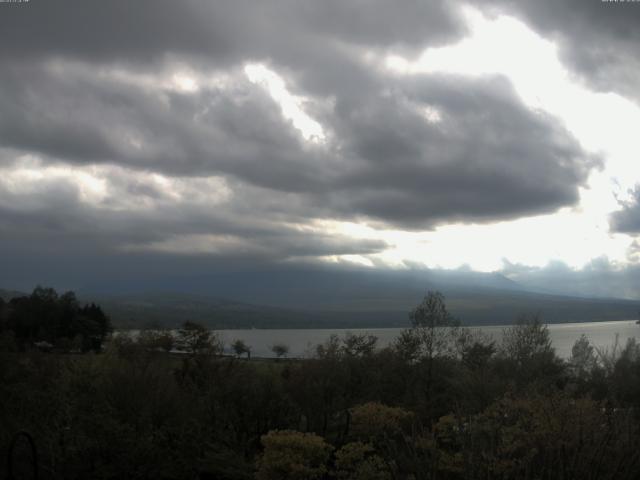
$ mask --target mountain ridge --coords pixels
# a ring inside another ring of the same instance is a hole
[[[462,270],[414,270],[374,272],[365,270],[336,271],[299,269],[280,272],[243,272],[215,274],[203,277],[175,280],[167,279],[165,284],[146,289],[111,291],[82,289],[77,292],[80,301],[100,303],[118,328],[140,328],[150,326],[176,327],[186,320],[198,321],[212,328],[348,328],[409,327],[409,313],[429,289],[444,292],[449,310],[466,325],[495,325],[512,323],[522,314],[539,314],[544,322],[553,323],[636,319],[640,310],[640,301],[612,298],[584,297],[532,291],[498,273],[487,273]]]

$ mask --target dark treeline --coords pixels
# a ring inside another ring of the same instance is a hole
[[[333,336],[316,349],[313,359],[249,360],[250,351],[243,341],[233,343],[237,357],[223,357],[220,339],[198,324],[186,323],[176,336],[157,331],[113,336],[100,354],[70,355],[32,350],[23,340],[23,352],[3,352],[0,367],[0,440],[6,449],[15,431],[28,430],[38,448],[40,478],[97,479],[252,479],[635,479],[640,478],[640,346],[633,342],[604,351],[596,349],[583,337],[576,342],[570,361],[556,357],[545,326],[536,318],[523,318],[497,342],[459,327],[447,311],[442,295],[430,292],[411,314],[412,325],[390,347],[379,349],[375,337],[364,335]],[[177,347],[186,354],[171,353]]]
[[[81,306],[74,293],[70,291],[60,295],[52,288],[36,287],[30,295],[16,297],[7,302],[0,298],[0,342],[5,350],[16,349],[22,351],[34,345],[44,350],[73,351],[86,352],[90,350],[98,351],[112,329],[110,321],[101,308],[93,303]]]

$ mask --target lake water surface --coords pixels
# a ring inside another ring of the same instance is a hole
[[[379,340],[379,346],[384,347],[396,338],[402,329],[398,328],[372,328],[368,329],[262,329],[240,330],[221,330],[217,331],[225,342],[226,348],[230,354],[230,343],[236,339],[243,339],[252,349],[252,356],[257,357],[275,357],[269,348],[276,343],[283,343],[289,347],[289,357],[308,357],[312,355],[313,346],[325,342],[333,333],[341,336],[348,332],[359,334],[365,333],[377,336]],[[563,358],[570,358],[572,345],[584,333],[593,345],[602,348],[612,348],[617,334],[620,346],[624,346],[628,338],[635,337],[640,337],[640,325],[631,320],[626,321],[591,322],[583,323],[550,324],[548,327],[552,343],[558,355]],[[499,341],[506,326],[484,326],[480,327],[469,327],[473,330],[478,330]]]

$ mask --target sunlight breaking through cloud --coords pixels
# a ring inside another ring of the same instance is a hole
[[[295,128],[299,130],[305,140],[317,143],[323,143],[326,139],[324,131],[321,125],[307,114],[303,109],[304,99],[293,95],[289,92],[282,77],[262,64],[247,64],[244,69],[245,72],[250,81],[265,88],[269,93],[275,102],[281,107],[283,116],[287,119],[291,121]]]
[[[560,62],[556,46],[552,42],[541,37],[518,19],[502,15],[492,18],[485,17],[479,10],[469,7],[464,10],[471,34],[456,44],[427,49],[415,60],[389,54],[383,61],[385,67],[401,75],[425,75],[444,73],[471,76],[504,75],[512,82],[517,92],[530,109],[558,116],[585,148],[605,159],[604,169],[591,173],[588,188],[581,190],[581,201],[575,209],[564,209],[558,213],[485,226],[463,225],[442,226],[435,231],[418,235],[427,243],[399,249],[403,256],[424,259],[428,265],[452,268],[465,263],[482,270],[500,269],[501,257],[531,265],[543,266],[551,259],[560,259],[575,267],[583,266],[606,251],[611,261],[624,262],[628,260],[633,238],[609,232],[609,215],[620,208],[620,201],[628,199],[633,186],[640,181],[640,170],[637,166],[637,153],[640,149],[640,139],[634,126],[640,125],[640,106],[614,93],[599,93],[591,91],[579,83]],[[398,259],[397,254],[385,252],[379,256]],[[533,238],[537,238],[535,250],[529,247]],[[469,238],[474,238],[474,247],[469,246]],[[405,255],[412,250],[414,255]]]

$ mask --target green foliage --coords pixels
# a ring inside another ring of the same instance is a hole
[[[280,431],[275,430],[261,437],[261,442],[264,447],[264,452],[257,462],[256,480],[307,480],[322,479],[328,472],[328,463],[333,447],[325,442],[321,437],[314,434],[286,430]]]
[[[331,334],[327,340],[323,343],[316,346],[316,358],[323,359],[336,359],[340,358],[343,352],[339,336],[335,334]]]
[[[458,351],[459,357],[463,365],[473,371],[478,371],[486,369],[492,358],[497,352],[496,342],[480,332],[467,329],[461,329],[456,340],[456,347]]]
[[[175,344],[178,349],[184,352],[194,355],[217,355],[221,354],[223,350],[223,346],[222,342],[217,334],[200,324],[186,320],[178,331]]]
[[[237,339],[232,342],[231,346],[235,354],[239,357],[246,354],[248,359],[250,358],[251,350],[251,349],[244,341],[240,339]]]
[[[564,372],[565,367],[555,354],[555,351],[552,346],[547,326],[541,322],[537,316],[522,316],[514,326],[504,330],[501,348],[501,356],[508,361],[502,364],[506,370],[502,373],[520,386],[538,381],[549,383],[559,381]]]
[[[359,357],[371,355],[375,350],[377,345],[378,339],[376,336],[363,334],[354,334],[348,331],[343,339],[343,344],[342,349],[345,355],[352,357]]]
[[[276,355],[277,359],[279,359],[287,356],[289,352],[289,346],[285,344],[281,343],[277,343],[271,346],[271,351]]]
[[[337,358],[344,356],[352,358],[360,358],[372,355],[376,349],[378,340],[376,336],[364,334],[355,334],[351,332],[346,332],[342,338],[335,334],[330,335],[328,339],[323,343],[316,346],[315,353],[316,358],[324,359]]]
[[[92,303],[81,307],[72,291],[59,295],[54,289],[37,286],[31,295],[13,298],[7,303],[3,302],[0,306],[0,334],[4,338],[2,343],[7,349],[18,348],[22,350],[36,346],[42,349],[85,352],[90,350],[99,351],[104,341],[112,330],[110,320],[100,307]]]
[[[417,361],[420,356],[421,346],[422,342],[420,337],[414,333],[414,330],[406,329],[402,331],[392,344],[392,350],[406,363],[413,363]]]
[[[559,393],[548,395],[537,395],[533,397],[503,397],[479,414],[466,419],[451,415],[441,418],[434,429],[435,447],[439,470],[450,474],[455,473],[461,478],[475,479],[494,478],[529,478],[534,471],[537,478],[617,478],[613,470],[619,468],[617,475],[621,475],[638,460],[631,444],[625,424],[628,420],[627,413],[609,410],[591,399],[575,399]],[[603,454],[608,457],[607,463],[608,467],[604,467]]]
[[[553,355],[553,350],[549,334],[548,329],[540,320],[541,319],[537,316],[524,316],[519,319],[515,325],[504,330],[502,345],[502,349],[505,355],[519,364],[523,364],[538,356],[549,356]]]
[[[351,436],[358,439],[366,441],[375,441],[382,438],[391,438],[404,435],[402,434],[409,430],[413,419],[414,415],[410,412],[398,407],[392,407],[376,402],[370,402],[350,409],[351,415]]]
[[[545,326],[530,317],[509,331],[500,345],[471,331],[452,328],[456,335],[447,340],[447,347],[429,356],[416,330],[442,322],[424,321],[388,348],[377,349],[375,337],[357,335],[333,336],[317,347],[314,358],[281,362],[259,359],[244,361],[221,355],[221,341],[202,326],[188,322],[175,340],[170,332],[155,330],[113,335],[102,354],[69,355],[60,351],[62,341],[69,342],[64,351],[85,348],[85,336],[60,337],[50,354],[32,349],[18,351],[29,336],[46,339],[48,334],[33,330],[34,311],[54,324],[68,313],[83,311],[72,295],[57,296],[52,290],[40,289],[32,300],[17,300],[24,336],[19,344],[5,326],[14,311],[10,301],[0,306],[5,349],[0,354],[0,448],[6,448],[13,433],[24,429],[33,434],[41,461],[41,477],[48,479],[192,479],[197,478],[260,479],[481,479],[640,479],[640,346],[634,340],[603,355],[584,338],[577,341],[570,362],[561,361],[550,346]],[[423,310],[436,312],[446,318],[441,307]],[[239,356],[243,343],[233,342]],[[443,300],[435,294],[432,306]]]
[[[432,359],[438,356],[451,353],[453,349],[453,343],[458,333],[459,322],[449,313],[446,307],[444,296],[439,292],[433,291],[429,291],[419,305],[411,312],[410,317],[412,328],[410,331],[419,341],[421,348],[421,354],[428,359]]]
[[[151,330],[144,330],[140,331],[137,342],[141,347],[149,351],[163,352],[167,353],[172,351],[176,343],[176,340],[171,332],[166,330],[149,329]]]
[[[574,344],[572,348],[572,352],[569,364],[578,380],[582,381],[587,379],[597,367],[597,360],[594,347],[591,345],[587,337],[583,334]]]
[[[457,321],[454,318],[448,311],[446,307],[444,295],[437,291],[428,291],[419,305],[411,312],[410,317],[414,328],[433,328],[443,326],[450,326],[457,325]]]
[[[380,455],[376,454],[376,450],[372,445],[360,442],[352,442],[346,444],[335,453],[335,477],[342,480],[391,480],[393,476],[388,466]]]

